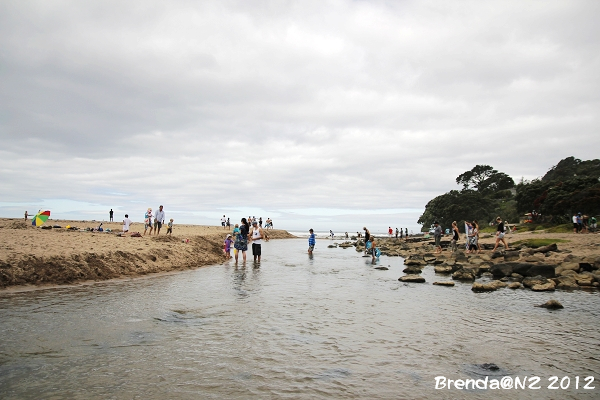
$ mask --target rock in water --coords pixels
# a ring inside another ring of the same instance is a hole
[[[401,277],[397,280],[404,282],[423,283],[425,282],[425,278],[419,275],[406,275]]]
[[[513,282],[508,285],[508,288],[513,289],[519,289],[523,288],[522,284],[519,282]]]
[[[473,271],[472,270],[463,268],[457,271],[452,275],[452,279],[456,280],[473,281],[475,280],[475,275]]]
[[[401,272],[404,272],[406,274],[420,274],[422,271],[420,267],[414,266],[408,266]]]
[[[389,269],[388,267],[380,266],[381,267],[376,267],[373,269],[382,270],[389,270]]]
[[[433,285],[435,285],[451,287],[455,286],[455,283],[452,281],[442,281],[438,282],[434,282]]]
[[[556,300],[552,299],[543,304],[537,306],[535,307],[540,307],[550,309],[561,309],[565,307],[561,304],[561,303]]]
[[[478,366],[482,368],[483,369],[488,370],[495,371],[499,370],[499,368],[496,364],[490,363],[485,363]]]
[[[493,282],[483,283],[475,282],[472,287],[472,291],[477,292],[495,291],[496,290],[503,287],[506,287],[507,285],[506,283],[499,281],[491,281]]]

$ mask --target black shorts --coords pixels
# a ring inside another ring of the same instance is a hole
[[[261,256],[261,244],[253,243],[252,244],[252,254],[256,256]]]
[[[154,224],[155,228],[157,228],[159,231],[162,227],[162,222],[157,221],[156,220]]]

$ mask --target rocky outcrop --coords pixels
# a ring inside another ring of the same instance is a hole
[[[523,287],[523,285],[519,282],[511,282],[507,287],[511,289],[522,289]]]

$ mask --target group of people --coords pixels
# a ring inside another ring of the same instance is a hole
[[[263,239],[268,242],[269,238],[265,231],[256,219],[250,219],[252,227],[246,218],[242,218],[240,224],[236,224],[233,230],[232,234],[227,234],[224,244],[224,251],[227,258],[231,258],[231,248],[233,244],[235,261],[237,264],[240,251],[242,254],[243,261],[246,262],[247,257],[246,253],[248,249],[248,243],[251,242],[252,246],[251,245],[254,262],[260,262],[261,260],[262,248],[261,247]],[[262,225],[262,217],[260,221]]]
[[[145,236],[149,228],[149,234],[152,235],[153,233],[158,236],[166,218],[164,210],[162,205],[160,205],[159,208],[153,216],[152,208],[148,208],[144,216],[144,221],[145,227],[144,234]],[[167,235],[171,235],[173,226],[173,219],[170,219],[167,225]]]
[[[409,229],[405,228],[403,233],[403,228],[397,229],[399,228],[395,228],[395,237],[396,239],[400,238],[401,239],[405,237],[406,238],[408,238],[408,230]],[[392,237],[394,232],[392,228],[390,226],[388,229],[388,233],[390,238]]]
[[[262,217],[259,217],[258,219],[254,216],[249,216],[247,220],[246,221],[250,224],[254,224],[255,221],[259,227],[263,229],[263,221]],[[224,215],[221,219],[221,224],[224,229],[230,229],[231,225],[230,222],[230,218],[229,218]],[[264,228],[267,229],[273,229],[273,224],[272,219],[268,218],[266,219]],[[236,226],[238,226],[237,223]]]
[[[596,232],[597,228],[597,222],[596,218],[592,216],[591,219],[588,215],[584,215],[580,212],[572,215],[573,229],[574,233],[581,233]]]
[[[466,237],[466,244],[465,242],[466,253],[480,253],[482,249],[479,243],[479,236],[480,228],[477,220],[465,221]],[[496,221],[497,224],[495,245],[492,252],[496,251],[501,242],[503,245],[505,250],[510,250],[505,238],[506,232],[506,227],[501,217],[497,216]],[[434,223],[434,232],[433,232],[436,250],[435,253],[442,253],[441,240],[443,231],[437,220]],[[453,221],[451,231],[452,237],[450,245],[452,253],[458,250],[458,243],[460,235],[456,221]]]
[[[163,205],[160,205],[158,210],[153,214],[152,208],[148,208],[144,215],[144,226],[145,224],[144,236],[147,232],[150,235],[154,234],[157,235],[159,234],[161,229],[165,222],[166,217],[164,212]],[[123,234],[129,232],[130,228],[133,222],[126,213],[122,225]],[[167,235],[172,235],[172,232],[174,219],[171,218],[167,224]],[[110,221],[112,222],[114,214],[112,208],[109,212]]]

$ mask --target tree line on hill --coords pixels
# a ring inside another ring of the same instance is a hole
[[[522,179],[517,185],[510,176],[487,165],[478,165],[456,177],[456,183],[463,187],[459,190],[452,190],[429,201],[417,222],[427,228],[436,220],[444,227],[450,227],[453,220],[457,221],[461,230],[465,221],[477,220],[482,227],[492,221],[498,216],[512,223],[518,222],[524,214],[529,214],[531,222],[540,223],[544,222],[558,224],[570,222],[573,214],[578,212],[592,216],[600,215],[600,159],[582,161],[573,157],[569,157],[562,160],[548,171],[543,177],[528,181]]]

